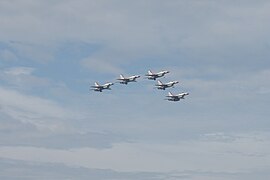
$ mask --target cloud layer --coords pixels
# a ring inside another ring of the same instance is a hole
[[[122,0],[111,1],[107,0],[95,1],[82,0],[72,1],[1,0],[0,5],[0,116],[0,165],[5,170],[0,173],[0,177],[12,180],[17,173],[23,178],[37,179],[41,177],[52,177],[56,179],[90,179],[167,179],[269,179],[269,105],[270,89],[269,78],[270,72],[269,55],[269,31],[270,3],[264,0],[256,1],[168,1],[157,0],[129,2]],[[120,73],[130,75],[137,74],[144,75],[148,69],[155,71],[166,69],[171,71],[164,81],[175,80],[181,81],[176,88],[170,90],[175,93],[187,90],[191,95],[179,103],[164,102],[166,92],[153,89],[155,82],[140,78],[138,82],[123,86],[117,83],[112,87],[112,91],[101,93],[89,92],[89,86],[96,82],[115,82]]]

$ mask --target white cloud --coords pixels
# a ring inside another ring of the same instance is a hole
[[[8,159],[0,159],[0,167],[2,167],[0,173],[0,177],[6,180],[13,180],[19,178],[25,180],[33,180],[40,179],[41,176],[43,179],[58,180],[74,179],[87,180],[91,179],[100,180],[110,180],[115,179],[136,180],[154,180],[152,179],[158,180],[162,180],[170,178],[170,174],[163,173],[147,172],[118,172],[107,169],[92,169],[74,166],[67,166],[63,164],[53,163],[35,163],[31,161],[19,161]],[[173,177],[182,177],[181,174],[179,175],[174,174]],[[168,179],[173,180],[171,178]]]
[[[0,72],[0,79],[6,82],[7,84],[15,89],[31,91],[31,92],[38,89],[36,88],[44,88],[44,87],[48,88],[51,83],[49,79],[44,78],[34,75],[34,73],[36,70],[35,68],[29,67],[13,67],[11,68],[7,68],[2,70],[2,72]]]
[[[14,42],[9,43],[9,47],[13,49],[16,53],[17,56],[24,59],[34,61],[32,62],[47,63],[50,61],[54,60],[54,54],[55,44],[49,44],[41,42],[38,42],[30,43],[27,41],[22,42],[18,42],[14,41]]]
[[[255,138],[251,137],[255,134],[232,134],[229,136],[237,136],[236,141],[228,142],[198,140],[194,141],[183,141],[173,144],[174,145],[135,143],[131,144],[125,143],[116,144],[110,149],[101,150],[89,148],[85,148],[73,149],[69,151],[27,147],[4,147],[0,148],[0,156],[3,158],[10,158],[19,160],[23,160],[39,162],[62,163],[89,168],[108,169],[119,171],[124,171],[128,172],[133,171],[168,172],[176,171],[194,171],[198,170],[208,172],[225,172],[229,173],[248,172],[251,170],[257,170],[258,167],[269,167],[270,154],[269,153],[269,134],[257,134]],[[32,156],[28,156],[28,154],[32,154]]]
[[[67,166],[63,164],[55,163],[37,163],[30,161],[24,161],[14,160],[2,158],[0,161],[0,167],[3,167],[0,173],[0,177],[2,177],[6,180],[12,180],[15,178],[20,177],[20,179],[31,180],[35,180],[41,177],[52,180],[60,180],[73,179],[88,180],[89,178],[97,180],[110,180],[115,179],[136,180],[140,179],[141,180],[177,180],[181,179],[200,180],[217,180],[215,179],[224,180],[253,180],[257,178],[260,179],[269,179],[269,172],[267,168],[263,169],[246,172],[233,172],[233,173],[222,171],[223,172],[203,171],[198,170],[194,171],[176,171],[167,173],[151,172],[120,172],[107,169],[92,169],[74,166]]]
[[[77,113],[64,108],[60,105],[53,101],[29,95],[25,95],[13,90],[7,89],[0,87],[0,97],[1,107],[2,107],[1,111],[7,114],[15,119],[17,119],[23,122],[27,122],[33,124],[39,128],[43,129],[50,129],[53,131],[57,131],[61,132],[63,130],[68,127],[63,125],[64,120],[72,118],[79,117]]]
[[[26,67],[15,67],[7,69],[3,72],[9,75],[17,76],[20,75],[31,75],[34,71],[35,69],[34,68]]]
[[[203,3],[195,1],[175,1],[171,2],[155,1],[137,1],[132,3],[123,1],[88,1],[84,0],[76,1],[59,1],[55,2],[49,1],[36,1],[30,0],[25,3],[18,1],[2,1],[2,7],[0,17],[1,27],[3,27],[0,38],[7,41],[14,38],[19,41],[26,42],[34,42],[38,44],[46,42],[60,42],[64,40],[77,40],[105,44],[106,47],[101,54],[110,53],[108,56],[116,55],[126,61],[126,57],[135,60],[139,57],[144,57],[148,55],[164,55],[168,56],[172,53],[179,52],[179,49],[188,50],[192,47],[192,52],[204,52],[209,53],[206,48],[211,48],[210,51],[223,52],[225,47],[237,47],[248,44],[248,46],[253,47],[256,41],[266,42],[265,38],[270,27],[267,22],[269,4],[266,0],[259,3],[245,3],[245,6],[235,6],[235,3],[229,2],[219,2],[207,1]],[[39,49],[33,49],[28,46],[20,47],[19,48],[24,51],[31,52],[33,58],[41,57],[35,54],[41,53]],[[48,54],[42,53],[45,60],[51,58]],[[238,19],[234,22],[232,19]]]
[[[251,99],[255,100],[262,97],[261,93],[262,94],[268,95],[267,93],[270,88],[270,84],[267,79],[270,73],[270,70],[266,68],[261,70],[256,71],[242,72],[234,72],[234,70],[228,70],[218,66],[207,66],[203,67],[200,67],[198,72],[198,68],[187,67],[181,68],[177,68],[173,67],[169,68],[173,72],[172,77],[180,80],[180,85],[187,90],[193,91],[193,97],[200,98],[200,100],[213,100],[223,102],[230,100],[235,101],[237,98],[237,101],[246,101]]]
[[[91,71],[106,74],[106,73],[113,74],[118,74],[124,71],[120,68],[116,66],[118,65],[113,64],[113,62],[107,61],[100,59],[93,58],[89,57],[91,58],[86,58],[81,61],[82,66],[83,66],[91,70]]]
[[[6,61],[14,61],[18,59],[14,52],[9,51],[11,50],[5,49],[0,49],[0,59]]]

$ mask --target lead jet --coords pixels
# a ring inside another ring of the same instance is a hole
[[[159,79],[157,82],[159,83],[155,85],[157,88],[158,89],[165,90],[165,89],[170,87],[174,87],[175,84],[180,83],[177,81],[171,81],[167,83],[162,83]]]
[[[97,83],[96,81],[94,86],[90,86],[93,88],[91,90],[102,92],[104,89],[111,90],[110,86],[114,84],[115,83],[106,83],[103,85],[99,85],[98,81]]]
[[[129,82],[136,82],[136,79],[140,77],[139,75],[134,75],[129,77],[125,77],[121,74],[120,73],[120,78],[116,80],[119,80],[120,82],[118,83],[125,84],[127,85]]]
[[[150,80],[156,80],[158,78],[162,77],[166,74],[170,72],[168,71],[164,70],[166,71],[161,71],[157,73],[154,73],[150,70],[148,70],[148,72],[145,76]]]
[[[170,91],[166,97],[168,98],[165,100],[174,101],[179,101],[180,99],[184,99],[185,95],[186,96],[190,94],[185,92],[175,95],[173,95]]]

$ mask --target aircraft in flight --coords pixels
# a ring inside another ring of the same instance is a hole
[[[168,98],[165,100],[174,101],[179,101],[180,99],[184,99],[185,95],[186,96],[190,94],[185,92],[175,95],[173,95],[170,91],[166,97]]]
[[[104,89],[111,90],[110,86],[114,84],[115,83],[109,83],[111,82],[107,83],[106,83],[103,85],[99,85],[98,81],[97,83],[96,81],[94,86],[90,86],[92,87],[92,90],[102,92]]]
[[[157,82],[159,83],[155,85],[157,88],[158,89],[165,90],[165,89],[170,87],[174,87],[175,84],[180,83],[177,81],[171,81],[167,83],[162,83],[159,79]]]
[[[154,73],[150,70],[148,70],[148,72],[145,76],[150,80],[156,80],[158,78],[162,77],[166,74],[170,72],[165,70],[163,71],[161,71],[157,73]]]
[[[120,73],[120,78],[116,80],[119,80],[120,82],[118,83],[125,84],[127,85],[129,82],[136,82],[136,79],[140,77],[140,75],[134,75],[129,77],[125,77],[121,74]]]

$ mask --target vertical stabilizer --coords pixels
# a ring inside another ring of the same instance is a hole
[[[156,81],[158,82],[158,85],[163,85],[163,84],[160,80]]]
[[[148,70],[148,74],[150,75],[154,75],[153,74],[151,70]]]
[[[100,86],[98,82],[95,82],[95,86]]]
[[[124,79],[124,77],[121,73],[120,75],[120,79]]]

